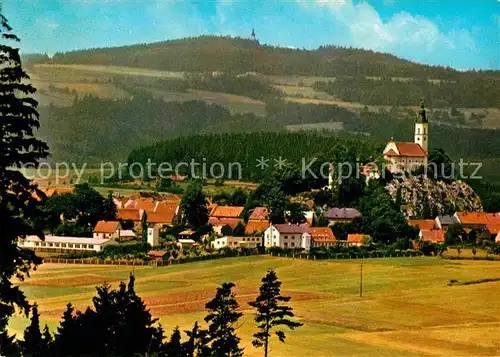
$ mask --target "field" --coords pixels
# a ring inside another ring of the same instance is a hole
[[[238,331],[247,356],[257,356],[263,354],[251,346],[251,336],[255,329],[251,313],[246,303],[256,295],[261,277],[268,268],[274,268],[282,281],[284,292],[292,297],[291,303],[304,326],[289,334],[285,344],[271,343],[271,356],[357,356],[361,355],[396,356],[439,355],[443,356],[500,355],[499,326],[500,296],[496,293],[500,287],[500,281],[464,286],[447,286],[449,280],[465,281],[500,277],[500,263],[488,261],[449,261],[430,257],[337,261],[311,261],[255,256],[193,263],[160,268],[136,267],[137,291],[145,300],[153,315],[158,317],[168,333],[177,324],[183,329],[190,328],[195,320],[202,321],[204,315],[204,303],[214,296],[216,286],[225,281],[233,281],[237,286],[236,295],[246,315]],[[72,266],[46,264],[20,285],[31,301],[39,303],[42,322],[47,322],[53,331],[66,304],[69,300],[80,309],[89,304],[96,285],[106,280],[115,286],[119,280],[126,279],[132,267],[104,266]],[[11,330],[20,333],[27,321],[17,315],[11,322]],[[363,297],[359,297],[360,267],[363,263]]]

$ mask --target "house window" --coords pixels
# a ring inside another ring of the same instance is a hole
[[[284,244],[284,247],[288,247],[288,243],[286,241]]]
[[[295,243],[293,241],[291,244],[292,247],[295,247]]]

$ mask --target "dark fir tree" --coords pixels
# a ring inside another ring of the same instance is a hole
[[[197,320],[192,329],[185,332],[189,338],[188,341],[183,343],[183,350],[185,353],[186,357],[202,356],[206,356],[210,354],[210,350],[208,346],[208,331],[200,329]]]
[[[45,351],[45,356],[51,356],[53,355],[52,350],[53,342],[53,338],[47,325],[45,325],[43,331],[42,336],[43,344]]]
[[[64,311],[60,325],[57,329],[57,334],[55,334],[53,348],[54,346],[54,354],[57,356],[68,356],[72,354],[74,348],[78,345],[80,337],[79,336],[78,323],[75,312],[74,308],[71,303],[68,303],[65,311]]]
[[[260,294],[256,299],[248,304],[257,310],[255,320],[258,324],[259,332],[254,334],[254,339],[252,342],[255,347],[263,347],[265,356],[267,357],[269,352],[269,344],[273,331],[280,341],[284,342],[286,337],[285,333],[280,327],[286,327],[293,330],[304,324],[289,319],[294,317],[293,308],[284,304],[289,302],[291,298],[281,295],[281,283],[278,279],[274,270],[269,270],[266,275],[262,280],[262,284],[259,290]]]
[[[181,357],[185,355],[183,351],[182,341],[181,340],[181,334],[178,325],[173,331],[169,341],[168,342],[165,347],[165,351],[167,356],[177,356]]]
[[[268,192],[265,197],[265,203],[268,209],[270,221],[275,224],[284,223],[285,219],[285,214],[287,207],[288,203],[288,199],[285,193],[278,187],[272,187]]]
[[[289,223],[296,224],[301,224],[306,222],[306,219],[304,213],[304,208],[302,204],[297,202],[293,202],[288,205],[288,211],[287,220]]]
[[[236,334],[236,329],[235,325],[243,314],[237,311],[239,307],[232,289],[235,285],[232,283],[223,283],[221,287],[217,289],[215,298],[207,303],[206,307],[208,314],[204,319],[209,325],[207,333],[207,338],[210,345],[210,355],[219,357],[226,356],[243,356],[243,349],[239,347],[240,339]]]
[[[42,262],[33,252],[18,248],[16,242],[19,236],[42,233],[32,225],[41,212],[37,210],[37,201],[33,194],[37,191],[36,185],[26,178],[19,169],[37,163],[48,156],[47,145],[35,137],[35,131],[39,126],[37,103],[32,97],[36,90],[29,82],[29,77],[23,69],[18,48],[12,47],[11,43],[19,42],[19,38],[13,34],[6,18],[0,12],[0,31],[1,35],[0,52],[0,127],[0,315],[0,355],[9,353],[13,350],[12,339],[7,336],[6,329],[9,317],[14,313],[16,307],[27,315],[29,311],[29,303],[19,287],[13,285],[13,276],[23,279],[31,269]]]
[[[233,236],[244,236],[245,234],[245,225],[243,223],[239,222],[235,227],[233,230]]]
[[[188,225],[192,228],[196,230],[206,225],[208,221],[208,215],[207,200],[205,195],[202,190],[202,186],[200,183],[193,181],[189,185],[182,199],[180,206]]]
[[[113,221],[117,220],[117,209],[116,205],[113,200],[113,193],[109,192],[107,197],[103,203],[103,214],[101,218],[102,220],[109,221]]]
[[[26,328],[24,332],[24,339],[21,343],[23,354],[25,356],[30,356],[34,357],[39,356],[43,356],[46,350],[40,327],[38,308],[37,304],[34,304],[31,309],[32,316],[29,324]]]

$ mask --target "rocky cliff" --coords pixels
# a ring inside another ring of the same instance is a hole
[[[434,181],[429,179],[418,177],[420,178],[405,178],[401,180],[392,180],[386,187],[392,198],[400,204],[403,212],[408,218],[419,219],[433,218],[439,215],[446,215],[453,214],[457,211],[482,211],[483,209],[480,198],[468,184],[462,181],[445,182],[441,181]]]

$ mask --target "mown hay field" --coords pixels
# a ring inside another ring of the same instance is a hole
[[[274,342],[271,346],[273,356],[414,356],[418,355],[475,356],[500,354],[500,293],[500,282],[494,282],[463,286],[447,286],[450,280],[466,281],[500,277],[500,262],[463,260],[455,261],[425,257],[332,261],[297,260],[264,256],[255,256],[199,262],[158,268],[148,267],[135,267],[137,291],[145,300],[152,313],[159,318],[168,332],[178,324],[182,329],[189,329],[195,320],[202,321],[205,315],[204,304],[214,295],[216,287],[226,280],[237,284],[236,293],[245,315],[238,331],[248,356],[257,356],[262,353],[251,346],[251,336],[255,328],[247,302],[256,296],[261,278],[268,268],[274,268],[282,281],[284,292],[292,297],[291,303],[304,326],[289,334],[285,344]],[[133,267],[45,264],[20,286],[31,301],[39,303],[42,321],[55,330],[66,303],[70,301],[81,310],[90,303],[96,284],[106,281],[116,286],[119,280],[126,280]],[[28,321],[16,315],[9,326],[13,332],[20,333]],[[359,297],[360,269],[363,263],[363,297]]]

